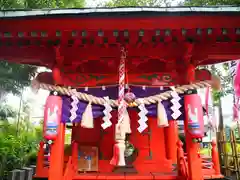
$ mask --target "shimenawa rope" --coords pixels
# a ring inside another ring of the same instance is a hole
[[[98,97],[85,93],[79,92],[75,92],[72,90],[68,88],[49,84],[40,83],[36,80],[35,79],[32,85],[33,89],[39,89],[39,88],[51,91],[55,91],[63,95],[65,95],[69,96],[74,95],[80,100],[84,101],[91,102],[94,104],[101,105],[105,105],[103,104],[107,101],[104,98]],[[146,105],[154,104],[160,102],[158,101],[167,100],[173,97],[171,95],[172,89],[168,91],[155,95],[143,98],[139,98],[135,101],[137,106],[142,102]],[[179,94],[184,94],[186,91],[208,87],[210,87],[212,81],[208,80],[210,81],[202,81],[187,85],[183,85],[175,88],[175,91]],[[117,107],[118,105],[118,101],[116,100],[111,99],[107,102],[113,107]]]

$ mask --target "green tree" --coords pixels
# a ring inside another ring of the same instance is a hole
[[[240,5],[240,0],[187,0],[183,3],[187,6],[206,6],[221,5]]]
[[[171,1],[169,0],[109,0],[111,1],[107,1],[107,3],[104,3],[103,6],[108,7],[119,7],[134,6],[132,7],[137,6],[169,6]],[[101,4],[100,6],[102,6]]]
[[[80,8],[85,6],[85,0],[0,0],[0,8],[3,9],[12,9],[23,8],[32,9],[51,8]]]
[[[21,94],[22,89],[24,86],[28,86],[30,82],[30,79],[34,76],[36,71],[36,67],[27,65],[23,65],[19,64],[11,63],[4,61],[0,61],[0,98],[4,97],[7,93],[12,93],[16,95],[17,95]]]
[[[0,179],[3,179],[4,176],[6,171],[9,171],[18,168],[20,168],[26,165],[29,165],[29,163],[36,163],[36,156],[38,145],[40,141],[42,136],[40,134],[40,129],[33,129],[32,131],[24,132],[16,136],[17,126],[15,123],[11,124],[5,121],[0,124],[0,175]]]
[[[15,118],[17,114],[17,112],[10,106],[4,103],[0,104],[0,120],[7,120],[7,118]]]

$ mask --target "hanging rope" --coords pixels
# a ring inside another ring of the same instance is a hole
[[[88,102],[90,101],[94,104],[101,105],[105,105],[103,104],[107,101],[103,98],[80,92],[75,92],[68,88],[59,86],[52,85],[48,84],[40,83],[36,80],[34,80],[32,84],[33,89],[40,89],[38,88],[44,89],[50,91],[55,91],[63,95],[71,96],[74,95],[80,100]],[[140,98],[136,99],[136,106],[141,105],[139,104],[144,103],[146,105],[154,104],[157,103],[162,100],[167,100],[171,98],[172,98],[171,92],[173,92],[170,90],[156,95],[155,95],[143,98]],[[180,86],[175,88],[175,91],[179,94],[184,94],[186,91],[208,87],[210,87],[212,83],[212,81],[203,81],[195,83],[194,83],[190,85],[186,85]],[[111,99],[107,102],[113,107],[118,107],[118,100],[115,100]]]

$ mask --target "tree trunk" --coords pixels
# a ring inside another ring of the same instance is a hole
[[[222,109],[222,102],[220,97],[219,102],[218,108],[219,112],[219,128],[218,126],[219,131],[223,131],[224,127],[224,123]]]

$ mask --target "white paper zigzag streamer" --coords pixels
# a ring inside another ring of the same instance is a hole
[[[112,116],[111,114],[112,108],[109,104],[108,101],[109,103],[109,97],[105,97],[103,98],[107,101],[104,103],[105,110],[104,108],[103,114],[104,113],[103,121],[104,121],[101,125],[102,128],[105,129],[111,126],[112,124],[112,122],[110,120]]]
[[[180,109],[181,105],[179,102],[180,98],[181,99],[176,91],[172,91],[171,94],[173,98],[172,98],[171,102],[173,105],[172,104],[171,109],[173,112],[171,116],[172,116],[172,118],[176,120],[182,113],[181,112],[179,109]]]
[[[139,125],[138,130],[141,134],[148,126],[147,123],[146,123],[148,119],[146,115],[147,115],[148,112],[143,103],[142,103],[137,107],[141,110],[140,111],[138,114],[140,118],[138,121],[138,122],[140,126]]]
[[[72,123],[77,117],[77,113],[76,113],[78,109],[77,105],[79,102],[78,98],[76,97],[78,96],[73,95],[71,96],[72,100],[73,100],[71,104],[71,108],[70,113],[71,113],[70,118],[69,118]],[[75,93],[78,92],[74,89],[75,90],[71,90]]]

